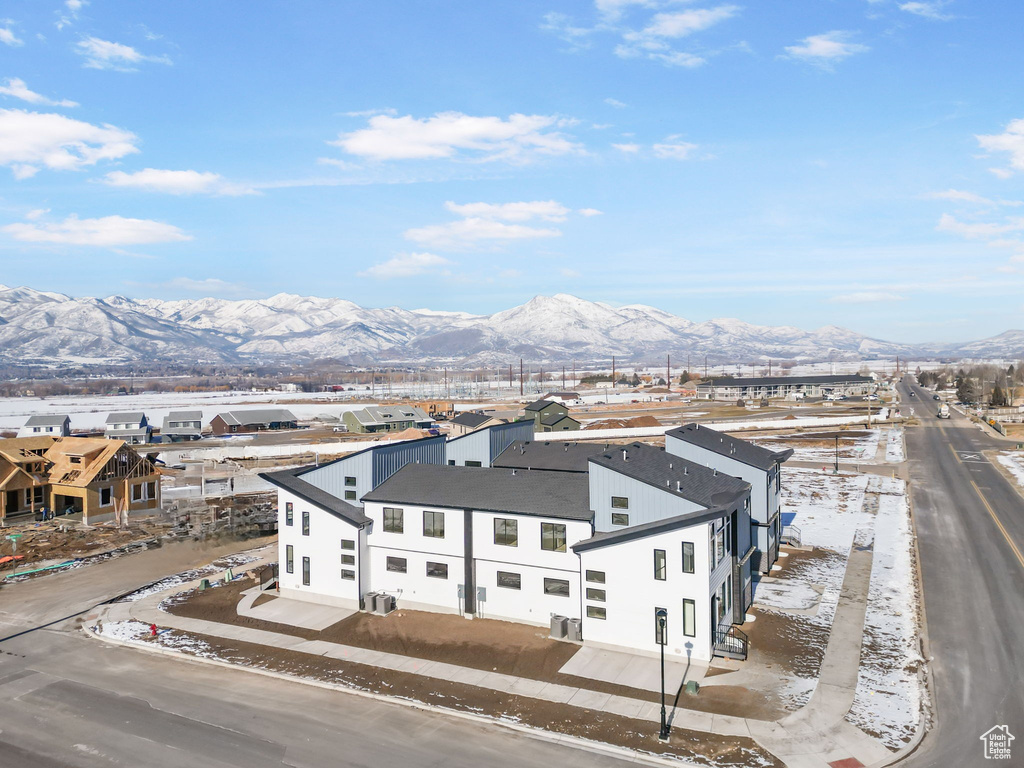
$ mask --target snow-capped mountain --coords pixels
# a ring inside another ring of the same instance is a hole
[[[536,364],[581,361],[607,361],[613,354],[623,361],[651,361],[667,354],[707,356],[716,361],[759,358],[828,360],[923,352],[921,348],[874,339],[831,325],[809,332],[793,327],[758,326],[735,319],[718,319],[695,323],[651,306],[635,305],[617,307],[564,294],[536,297],[520,306],[485,316],[425,309],[365,308],[347,300],[280,294],[265,299],[229,300],[211,298],[169,301],[112,296],[104,299],[71,297],[56,293],[0,286],[0,360],[25,363],[80,362],[197,362],[290,359],[334,359],[357,363],[445,363],[457,365],[504,365],[521,356]],[[1008,357],[1024,350],[1024,332],[1014,331],[964,347],[966,355],[981,356],[989,347]]]

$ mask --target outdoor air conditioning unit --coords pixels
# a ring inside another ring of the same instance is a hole
[[[577,642],[582,642],[582,620],[578,618],[568,619],[566,626],[566,639]]]
[[[363,596],[363,609],[369,612],[374,612],[376,609],[376,598],[379,593],[370,591]]]
[[[394,610],[396,601],[395,596],[382,593],[378,593],[376,596],[376,613],[382,615],[386,615]]]
[[[550,622],[550,636],[555,639],[565,639],[567,631],[567,617],[558,615],[552,614]]]

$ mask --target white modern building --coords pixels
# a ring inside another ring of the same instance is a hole
[[[506,620],[548,627],[555,616],[574,620],[585,644],[649,655],[656,655],[663,643],[669,657],[706,661],[714,655],[745,656],[745,641],[732,625],[742,623],[751,598],[751,483],[737,477],[641,443],[610,447],[587,457],[589,472],[578,471],[579,453],[572,458],[570,471],[488,467],[503,450],[523,442],[511,425],[497,425],[447,443],[442,436],[371,448],[324,465],[263,475],[279,489],[280,590],[283,596],[360,609],[370,594],[387,593],[403,608]],[[468,458],[469,439],[490,432],[495,441],[478,439],[477,459]],[[657,631],[655,614],[662,609],[668,614],[666,634]],[[468,441],[453,466],[449,450]]]
[[[30,416],[17,433],[18,438],[27,437],[37,437],[41,436],[62,437],[70,436],[70,418],[65,415],[54,415],[41,414]]]
[[[130,445],[146,444],[150,442],[152,430],[144,413],[139,412],[110,413],[106,419],[104,435],[107,439],[122,440]]]
[[[851,374],[847,375],[824,375],[720,378],[701,382],[697,385],[697,397],[704,399],[730,401],[769,398],[817,398],[829,395],[864,396],[872,393],[877,388],[877,381],[871,376]]]
[[[170,411],[163,419],[160,436],[162,442],[178,442],[198,440],[202,438],[202,422],[203,416],[201,410],[185,410],[183,411]]]

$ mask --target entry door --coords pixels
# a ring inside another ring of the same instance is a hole
[[[6,511],[8,514],[16,512],[20,508],[19,501],[19,495],[18,491],[8,491],[6,501]]]

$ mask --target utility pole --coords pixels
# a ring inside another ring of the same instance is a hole
[[[523,360],[521,357],[520,364],[520,395],[523,396],[524,392],[524,382],[523,375],[524,377],[523,364]]]
[[[671,359],[670,355],[671,354],[667,355],[666,368],[666,383],[667,387],[671,392]]]
[[[509,364],[509,381],[510,391],[512,391],[514,387],[513,373],[513,369],[512,364]]]
[[[615,355],[612,358],[612,388],[616,387],[616,364]]]
[[[448,369],[444,368],[444,379],[446,395],[446,399],[450,399],[450,391],[447,374],[447,370]]]
[[[769,359],[768,364],[768,376],[770,377],[772,374],[772,361],[773,360]]]
[[[708,360],[707,355],[705,355],[704,360],[704,375],[705,381],[708,377]]]
[[[565,391],[566,387],[565,367],[563,364],[562,369],[562,390]]]

